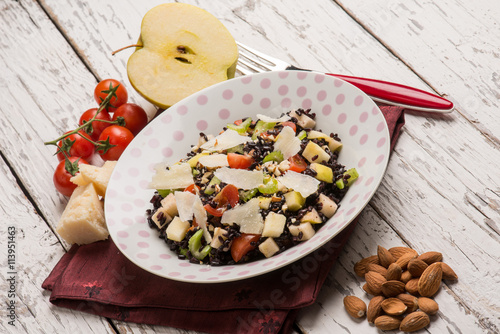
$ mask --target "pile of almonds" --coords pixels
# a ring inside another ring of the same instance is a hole
[[[457,276],[450,266],[442,262],[442,256],[441,252],[430,251],[419,255],[416,250],[406,247],[395,247],[388,249],[378,245],[377,255],[370,256],[361,260],[355,264],[354,270],[357,275],[365,278],[366,282],[363,287],[366,293],[373,296],[367,307],[365,302],[356,296],[348,296],[344,298],[344,305],[348,313],[355,318],[360,318],[366,315],[369,323],[373,323],[376,327],[382,330],[392,330],[399,329],[405,332],[413,332],[428,326],[430,322],[429,316],[437,313],[439,309],[438,304],[431,298],[439,290],[442,280],[458,280]]]

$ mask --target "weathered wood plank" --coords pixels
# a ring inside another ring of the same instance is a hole
[[[4,160],[0,158],[0,187],[2,191],[0,198],[0,221],[2,222],[0,230],[2,269],[0,273],[0,289],[2,293],[0,297],[2,308],[0,312],[0,332],[5,333],[115,333],[106,319],[79,312],[55,307],[49,302],[48,293],[41,288],[43,282],[64,252],[63,248],[46,223],[35,211],[33,206],[23,193]],[[11,313],[7,306],[11,301],[15,302],[13,312],[15,319],[9,317]],[[8,266],[8,253],[14,256]],[[13,320],[12,325],[8,323]]]

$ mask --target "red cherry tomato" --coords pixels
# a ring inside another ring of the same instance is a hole
[[[104,161],[112,160],[117,160],[121,155],[130,142],[133,140],[134,136],[127,128],[120,126],[116,125],[112,125],[103,130],[99,138],[99,141],[104,141],[109,137],[109,143],[116,146],[112,147],[104,154],[102,149],[97,151],[101,156]]]
[[[208,213],[216,217],[221,217],[223,213],[227,210],[228,203],[231,207],[235,207],[239,202],[239,193],[237,188],[233,185],[229,184],[224,187],[219,194],[215,195],[214,202],[218,205],[214,209],[209,203],[204,206]]]
[[[105,128],[111,125],[110,123],[98,121],[99,120],[111,121],[111,117],[109,113],[104,109],[99,112],[100,113],[96,116],[96,120],[92,122],[92,132],[90,133],[90,137],[95,140],[97,140],[102,132]],[[96,113],[98,109],[96,108],[91,108],[84,112],[81,116],[79,121],[79,125],[82,125],[92,119]]]
[[[305,160],[298,154],[296,154],[288,159],[290,163],[290,167],[289,170],[299,173],[300,173],[306,169],[307,168],[307,164]]]
[[[66,170],[65,165],[66,161],[60,161],[55,170],[53,177],[53,182],[57,190],[62,194],[69,197],[73,192],[77,185],[71,182],[69,178],[74,177]],[[78,158],[78,165],[84,164],[88,164],[87,160],[77,157],[70,157],[68,160],[73,164]]]
[[[94,91],[94,97],[96,101],[99,105],[108,95],[110,90],[111,89],[119,85],[118,89],[115,91],[116,96],[112,97],[106,109],[110,112],[114,112],[117,108],[127,102],[128,98],[128,94],[126,89],[122,83],[117,80],[113,79],[105,79],[98,83]]]
[[[281,123],[283,127],[287,126],[292,128],[295,133],[296,131],[296,124],[290,121],[286,121],[286,122]]]
[[[94,151],[94,144],[87,140],[91,139],[89,135],[81,130],[76,134],[72,134],[65,138],[64,140],[74,141],[68,153],[69,156],[75,157],[79,157],[87,159],[93,155]],[[65,159],[64,153],[60,152],[57,155],[58,160],[61,161]],[[59,141],[58,146],[61,147],[62,145],[62,141]],[[67,133],[71,131],[65,132]]]
[[[248,234],[242,233],[241,235],[233,240],[231,246],[231,255],[234,261],[237,262],[241,260],[248,252],[256,248],[256,245],[252,245],[252,242],[256,242],[260,239],[261,235],[259,234]]]
[[[194,194],[197,194],[199,192],[200,188],[200,187],[194,184],[193,184],[189,186],[184,189],[185,192],[190,192]],[[195,189],[196,186],[196,191]]]
[[[228,153],[227,156],[228,163],[230,168],[239,169],[246,169],[250,167],[254,161],[252,157],[247,155],[244,155],[236,153]]]
[[[147,114],[144,109],[140,106],[136,104],[130,103],[126,103],[117,108],[113,115],[112,120],[114,121],[120,116],[125,119],[125,127],[129,129],[135,136],[146,126],[148,122],[148,118]]]

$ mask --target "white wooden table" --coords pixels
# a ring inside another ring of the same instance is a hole
[[[500,329],[500,50],[500,2],[488,0],[467,1],[339,0],[290,1],[282,0],[242,1],[215,1],[185,1],[206,9],[221,20],[237,40],[301,67],[399,82],[446,96],[456,104],[455,112],[442,116],[407,113],[405,127],[392,156],[383,182],[375,196],[363,212],[358,226],[326,282],[316,303],[300,312],[295,328],[296,333],[375,333],[380,332],[365,321],[354,321],[344,310],[342,300],[347,293],[363,297],[363,280],[354,275],[352,265],[361,258],[375,253],[377,245],[387,247],[407,245],[421,252],[432,250],[440,251],[459,276],[458,282],[444,285],[436,299],[441,309],[424,333],[498,333]],[[0,4],[0,154],[0,184],[2,191],[0,217],[1,291],[0,332],[39,333],[182,333],[178,329],[126,323],[52,306],[41,284],[68,247],[53,231],[67,200],[58,194],[52,184],[53,171],[57,162],[52,149],[42,144],[75,126],[80,115],[93,101],[93,88],[100,79],[111,77],[123,80],[127,86],[126,63],[132,49],[113,56],[111,51],[135,42],[139,36],[140,22],[146,11],[162,1],[96,0],[63,1],[53,0],[2,0]],[[9,298],[7,251],[9,226],[16,228],[15,243],[16,297]],[[155,108],[129,89],[132,101],[143,106],[152,116]],[[15,328],[9,324],[8,302],[15,301]]]

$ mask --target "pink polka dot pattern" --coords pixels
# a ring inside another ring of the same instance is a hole
[[[339,105],[343,104],[345,100],[345,95],[343,94],[339,94],[335,99],[336,103]]]
[[[223,91],[223,97],[225,100],[229,100],[232,99],[234,94],[232,90],[231,89],[227,89]]]
[[[162,149],[162,154],[164,157],[168,157],[172,156],[173,152],[171,148],[167,147],[166,147]]]
[[[175,131],[173,134],[173,138],[177,141],[182,141],[184,137],[184,133],[183,132],[179,130],[180,131]]]
[[[260,83],[260,87],[264,89],[268,89],[271,85],[271,81],[270,80],[266,78],[267,79],[263,79]]]
[[[184,105],[182,105],[177,108],[177,110],[178,114],[183,115],[187,114],[188,110],[188,108]],[[201,104],[203,103],[198,102]]]
[[[207,121],[203,120],[201,120],[196,123],[196,125],[197,129],[201,131],[205,131],[207,129],[208,125]]]
[[[251,94],[245,94],[242,98],[242,102],[247,105],[252,103],[253,99],[253,95]]]
[[[202,106],[207,104],[208,102],[208,97],[205,95],[201,95],[197,97],[197,103]]]
[[[323,115],[328,116],[332,112],[332,108],[330,104],[326,104],[322,109],[322,111]]]
[[[260,104],[261,108],[266,109],[268,109],[270,107],[271,103],[270,99],[266,98],[263,98],[260,102]]]
[[[105,205],[108,230],[121,251],[137,265],[160,276],[187,282],[226,282],[260,275],[291,263],[313,251],[332,238],[362,210],[372,196],[382,178],[388,159],[390,141],[385,120],[372,100],[358,90],[331,76],[305,71],[278,71],[234,78],[194,94],[163,113],[152,121],[134,140],[118,162],[108,187]],[[348,168],[357,167],[360,176],[347,193],[337,213],[309,240],[272,258],[228,267],[210,267],[179,260],[158,236],[157,231],[150,229],[147,222],[145,212],[151,206],[150,201],[153,191],[148,186],[159,162],[173,163],[185,156],[191,145],[196,143],[200,132],[216,134],[229,122],[259,113],[275,116],[290,109],[299,107],[312,109],[316,114],[317,127],[327,133],[338,133],[344,145],[339,158]],[[306,270],[312,268],[313,263],[307,262]]]
[[[225,120],[229,118],[230,114],[230,111],[229,110],[224,108],[225,109],[221,109],[218,114],[220,119],[221,119]]]
[[[278,89],[278,93],[281,95],[285,95],[287,94],[289,89],[288,90],[288,86],[284,85],[281,85]]]

